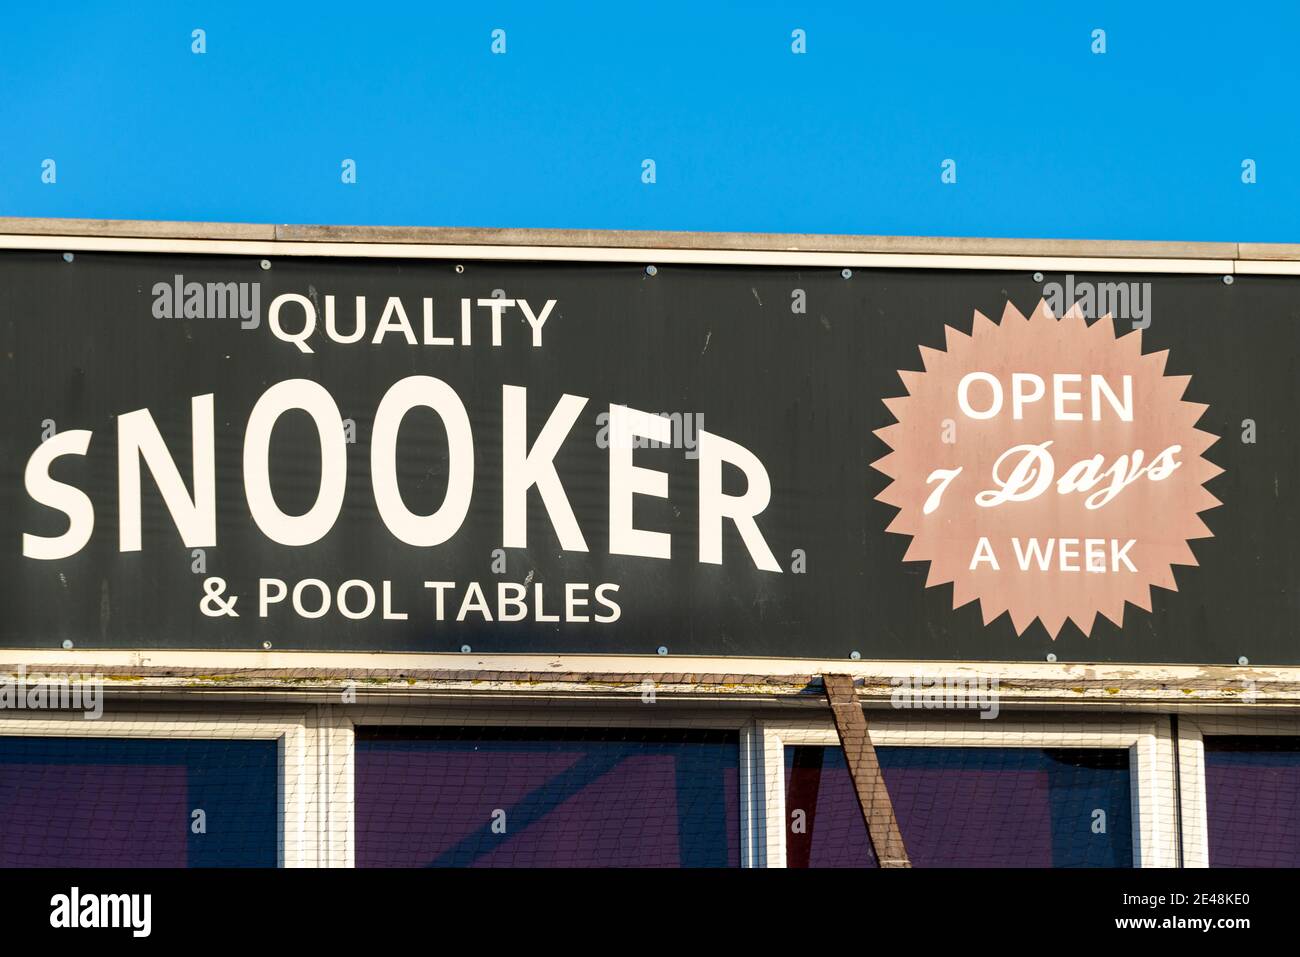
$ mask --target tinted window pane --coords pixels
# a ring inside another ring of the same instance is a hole
[[[277,866],[278,753],[275,741],[0,737],[0,866],[117,867]],[[206,833],[194,833],[195,811],[201,809]]]
[[[992,867],[1053,867],[1132,866],[1132,824],[1128,752],[1122,749],[914,748],[880,747],[876,751],[913,866]],[[787,862],[790,867],[875,867],[876,862],[841,748],[786,747]]]
[[[735,732],[617,730],[441,729],[358,728],[356,746],[356,859],[359,866],[435,866],[526,867],[571,866],[739,866],[738,741]]]
[[[1225,867],[1300,867],[1300,736],[1259,736],[1207,736],[1204,740],[1209,853],[1209,865]]]

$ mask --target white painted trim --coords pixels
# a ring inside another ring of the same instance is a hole
[[[766,833],[764,791],[763,732],[758,721],[749,721],[741,728],[739,734],[739,776],[740,861],[742,868],[766,866]]]
[[[308,808],[309,828],[315,837],[313,865],[320,867],[354,867],[354,817],[355,795],[354,766],[354,735],[352,725],[339,716],[337,707],[333,705],[317,705],[308,715],[307,727],[311,742],[308,758],[314,774],[314,799]]]
[[[786,823],[787,819],[784,753],[785,741],[782,736],[788,725],[771,721],[765,721],[760,723],[764,751],[766,811],[764,819],[766,827],[765,842],[768,849],[766,865],[772,868],[787,868],[787,856]],[[831,732],[834,736],[833,726]]]
[[[993,255],[868,253],[796,251],[565,246],[489,245],[172,239],[132,237],[63,236],[0,234],[0,249],[206,254],[276,257],[334,257],[453,260],[462,261],[539,261],[656,264],[695,264],[841,268],[926,269],[1199,274],[1229,274],[1240,270],[1244,262],[1221,259],[1018,256]],[[1261,262],[1261,266],[1288,265]]]
[[[1167,718],[1151,715],[1129,715],[1108,721],[1065,714],[1046,718],[1003,714],[995,720],[953,721],[873,713],[869,717],[870,735],[876,746],[1039,748],[1049,747],[1128,748],[1132,786],[1133,850],[1135,867],[1176,867],[1175,816],[1173,812],[1172,747]],[[839,746],[838,736],[830,718],[823,720],[770,720],[762,722],[769,769],[767,787],[769,867],[786,866],[784,751],[785,745]]]
[[[224,713],[185,711],[109,711],[94,721],[57,712],[25,713],[20,717],[8,711],[0,712],[0,736],[142,738],[213,740],[259,739],[278,742],[277,792],[279,799],[277,838],[277,861],[281,867],[311,866],[315,861],[315,841],[307,836],[315,797],[306,773],[311,756],[305,714],[230,710]]]
[[[1234,273],[1246,275],[1300,275],[1300,261],[1292,260],[1238,260]]]
[[[1209,866],[1208,825],[1203,737],[1197,722],[1189,718],[1180,717],[1178,738],[1179,774],[1179,793],[1183,866],[1189,868],[1205,868]]]
[[[1130,779],[1133,792],[1133,813],[1137,825],[1134,830],[1134,867],[1178,867],[1178,833],[1172,732],[1168,717],[1161,716],[1156,718],[1130,747]]]

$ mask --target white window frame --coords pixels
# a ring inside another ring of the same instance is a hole
[[[317,743],[317,727],[312,715],[299,709],[295,712],[229,709],[219,712],[212,710],[117,710],[107,707],[101,717],[91,720],[65,711],[25,712],[0,711],[0,737],[84,738],[194,740],[271,740],[278,743],[277,793],[279,798],[277,829],[277,864],[282,867],[315,866],[320,859],[317,808],[330,802],[317,801],[317,756],[329,753]]]
[[[1104,716],[1069,714],[1037,716],[1002,713],[996,720],[946,720],[913,711],[899,714],[870,711],[867,716],[872,743],[878,746],[1027,748],[1123,748],[1129,750],[1134,867],[1177,867],[1177,816],[1175,812],[1173,745],[1168,717],[1158,714],[1126,716],[1106,721]],[[786,867],[785,746],[790,745],[841,746],[833,723],[829,719],[762,722],[763,764],[767,769],[765,848],[767,867]]]
[[[1182,829],[1183,867],[1209,868],[1208,811],[1205,766],[1204,737],[1224,735],[1249,736],[1300,736],[1300,716],[1274,714],[1267,711],[1216,715],[1178,716],[1178,763]]]

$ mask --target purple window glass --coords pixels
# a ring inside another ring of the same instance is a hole
[[[1128,752],[1124,749],[940,748],[880,747],[877,754],[910,859],[915,867],[1132,867],[1132,820]],[[877,865],[841,748],[798,746],[785,748],[788,867],[873,867]]]
[[[163,867],[276,866],[278,825],[278,750],[275,741],[19,737],[0,737],[0,867]],[[203,811],[203,832],[196,833],[194,811]]]
[[[1204,741],[1209,860],[1211,867],[1300,867],[1300,736],[1205,736]]]
[[[580,729],[358,727],[355,762],[357,866],[420,867],[453,866],[502,867],[733,867],[739,864],[739,814],[738,737],[735,732]]]

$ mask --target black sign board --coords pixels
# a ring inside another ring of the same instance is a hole
[[[0,645],[13,648],[162,648],[547,653],[669,654],[878,659],[1037,660],[1298,664],[1296,369],[1300,354],[1300,280],[1288,277],[1059,274],[713,266],[346,259],[214,256],[13,251],[0,253],[0,328],[4,366],[0,530]]]

